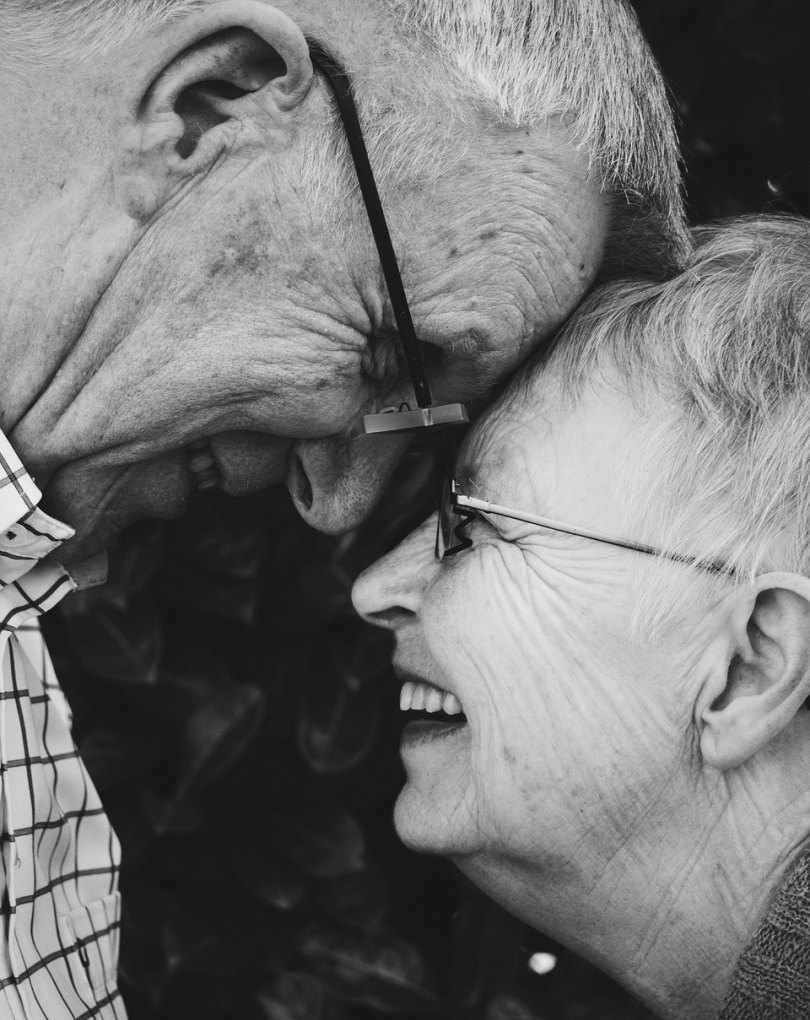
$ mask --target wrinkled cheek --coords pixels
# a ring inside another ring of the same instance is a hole
[[[323,356],[316,360],[301,351],[298,362],[291,362],[286,369],[270,364],[268,369],[262,368],[254,374],[260,397],[254,408],[258,421],[279,435],[313,439],[336,436],[347,438],[351,429],[358,419],[366,400],[366,389],[360,374],[359,364],[345,364],[336,359]],[[264,388],[262,376],[265,371],[269,371],[268,387]]]
[[[331,360],[323,358],[318,365],[310,367],[310,372],[303,370],[304,393],[311,398],[312,413],[324,427],[323,435],[332,435],[349,432],[365,410],[370,395],[368,386],[362,375],[359,358],[335,359]]]
[[[547,726],[535,732],[522,731],[516,739],[491,743],[476,769],[476,798],[481,842],[491,853],[534,867],[558,869],[570,860],[596,823],[597,814],[592,803],[592,786],[578,768],[582,755],[562,754],[551,738],[552,731]]]
[[[426,631],[442,670],[456,682],[471,728],[471,779],[477,822],[483,843],[498,851],[524,857],[539,853],[559,861],[593,821],[588,803],[596,779],[605,773],[599,759],[605,749],[599,735],[600,704],[613,709],[612,698],[600,698],[600,690],[616,688],[609,681],[607,669],[588,651],[587,620],[545,583],[538,595],[538,578],[521,578],[519,562],[505,576],[503,556],[497,549],[480,549],[462,572],[461,567],[445,593],[438,586],[436,607],[443,606],[427,616]]]
[[[518,830],[525,824],[527,804],[524,799],[528,777],[525,757],[517,743],[509,740],[508,729],[499,724],[498,720],[489,720],[482,727],[473,755],[480,828],[487,841],[497,848],[513,844]]]
[[[473,739],[470,789],[477,834],[482,846],[494,854],[533,865],[556,867],[571,857],[572,849],[579,845],[595,822],[597,813],[592,802],[595,789],[588,746],[577,720],[570,715],[564,723],[547,698],[541,695],[535,699],[517,699],[477,720]],[[504,700],[509,700],[509,676],[503,675]]]
[[[497,676],[503,663],[502,655],[507,654],[517,638],[519,614],[515,615],[511,586],[503,581],[500,564],[493,564],[499,557],[490,550],[475,547],[469,552],[462,552],[457,559],[452,558],[442,566],[442,573],[432,587],[429,598],[420,614],[427,643],[438,663],[448,676],[457,678],[466,685],[473,678],[487,687],[486,676]]]

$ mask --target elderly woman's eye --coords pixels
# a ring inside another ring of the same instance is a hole
[[[473,511],[470,524],[474,526],[477,531],[481,532],[485,529],[490,532],[497,533],[497,529],[491,517],[479,511]]]

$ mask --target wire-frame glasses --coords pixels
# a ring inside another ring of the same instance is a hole
[[[461,492],[458,482],[453,477],[446,477],[443,484],[439,506],[435,552],[437,559],[442,560],[472,546],[472,539],[464,532],[479,513],[492,514],[533,524],[546,529],[571,535],[649,555],[661,557],[677,562],[699,567],[714,574],[734,575],[735,570],[721,561],[702,559],[696,556],[671,552],[646,544],[618,538],[564,523],[542,516],[518,510],[466,495]]]

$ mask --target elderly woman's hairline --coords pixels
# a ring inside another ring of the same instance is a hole
[[[572,402],[595,375],[609,365],[607,374],[645,417],[643,463],[634,462],[620,481],[628,495],[627,527],[633,538],[731,563],[743,578],[775,567],[810,575],[810,353],[810,223],[797,217],[748,217],[696,230],[696,249],[687,269],[678,278],[660,283],[643,280],[616,281],[597,290],[569,320],[544,363],[536,362],[530,371],[551,371]],[[648,586],[645,595],[647,623],[657,595]]]

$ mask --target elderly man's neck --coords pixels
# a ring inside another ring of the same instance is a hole
[[[810,840],[807,823],[810,812],[810,794],[805,781],[810,771],[810,725],[801,719],[778,746],[730,773],[704,772],[691,790],[662,791],[661,802],[653,807],[657,821],[642,820],[619,847],[580,846],[569,861],[541,861],[531,866],[501,859],[472,858],[457,862],[464,872],[524,921],[585,957],[624,985],[642,1002],[666,1020],[714,1020],[730,986],[739,956],[754,934],[786,872]]]

